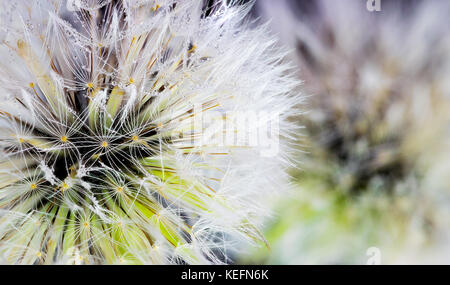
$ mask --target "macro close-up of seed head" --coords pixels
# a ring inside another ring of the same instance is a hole
[[[297,114],[296,105],[302,101],[295,89],[299,81],[290,75],[289,66],[283,63],[285,52],[279,48],[264,27],[251,27],[246,18],[251,5],[233,1],[195,1],[81,0],[67,1],[0,1],[0,262],[8,264],[202,264],[231,263],[230,254],[243,244],[266,244],[260,229],[262,220],[269,212],[263,201],[286,186],[290,147],[287,142],[296,128],[288,118]]]
[[[203,281],[296,279],[312,267],[270,266],[275,265],[450,264],[450,21],[450,1],[444,0],[0,0],[0,265],[101,265],[91,266],[0,266],[6,272],[16,272],[16,268],[50,271],[40,276],[49,276],[61,268],[78,272],[66,275],[84,277],[84,267],[100,278],[139,277],[134,271],[163,278],[165,282]],[[312,278],[349,274],[341,267],[328,267],[311,270]],[[99,274],[103,268],[117,268],[113,274]],[[138,266],[134,265],[178,265],[182,266]]]

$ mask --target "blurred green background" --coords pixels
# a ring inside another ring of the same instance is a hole
[[[450,1],[396,1],[380,0],[381,11],[369,11],[366,0],[319,0],[315,1],[285,0],[256,0],[252,12],[257,21],[269,21],[269,28],[290,51],[289,59],[295,62],[294,73],[304,81],[299,91],[309,96],[304,108],[305,113],[298,122],[306,128],[299,134],[294,148],[298,153],[293,162],[291,188],[272,203],[274,215],[267,223],[264,231],[270,246],[243,253],[235,258],[238,263],[273,264],[364,264],[373,262],[373,252],[369,248],[376,247],[378,262],[383,264],[450,263],[450,162],[450,92]]]

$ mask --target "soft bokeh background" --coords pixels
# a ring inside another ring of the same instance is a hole
[[[271,248],[262,247],[236,257],[237,263],[296,264],[362,264],[379,262],[383,264],[438,263],[450,263],[450,20],[450,0],[396,1],[381,0],[381,12],[367,11],[366,0],[256,0],[251,14],[259,23],[269,21],[268,27],[291,52],[288,57],[295,62],[294,71],[304,82],[300,92],[310,95],[304,108],[307,112],[299,122],[305,127],[303,132],[298,134],[297,156],[292,169],[292,190],[273,202],[274,215],[264,230]]]

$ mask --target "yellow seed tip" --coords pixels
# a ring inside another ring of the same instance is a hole
[[[188,53],[191,53],[195,51],[197,47],[196,45],[193,45],[191,49],[188,50]]]
[[[17,46],[19,49],[23,49],[25,45],[25,42],[23,40],[19,39],[18,41],[17,39]]]
[[[65,182],[64,181],[61,187],[61,191],[63,191],[68,189],[71,187]]]

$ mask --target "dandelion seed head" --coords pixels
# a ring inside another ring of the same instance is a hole
[[[265,242],[258,230],[262,216],[268,211],[259,205],[267,194],[284,187],[287,177],[288,146],[280,142],[279,153],[271,157],[260,156],[266,145],[245,145],[249,134],[278,129],[277,137],[287,138],[296,130],[287,118],[296,114],[295,106],[302,99],[292,91],[298,83],[283,60],[285,54],[263,28],[251,28],[244,19],[249,7],[234,1],[216,1],[206,14],[201,1],[111,1],[107,0],[71,1],[36,1],[4,1],[0,5],[2,25],[0,36],[0,207],[0,253],[9,263],[32,264],[113,264],[224,263],[231,239],[244,240],[250,243]],[[242,141],[222,142],[226,113],[246,110],[261,113],[272,111],[281,116],[265,119],[233,132],[244,136]],[[203,116],[214,118],[217,123],[207,132],[196,122]]]

